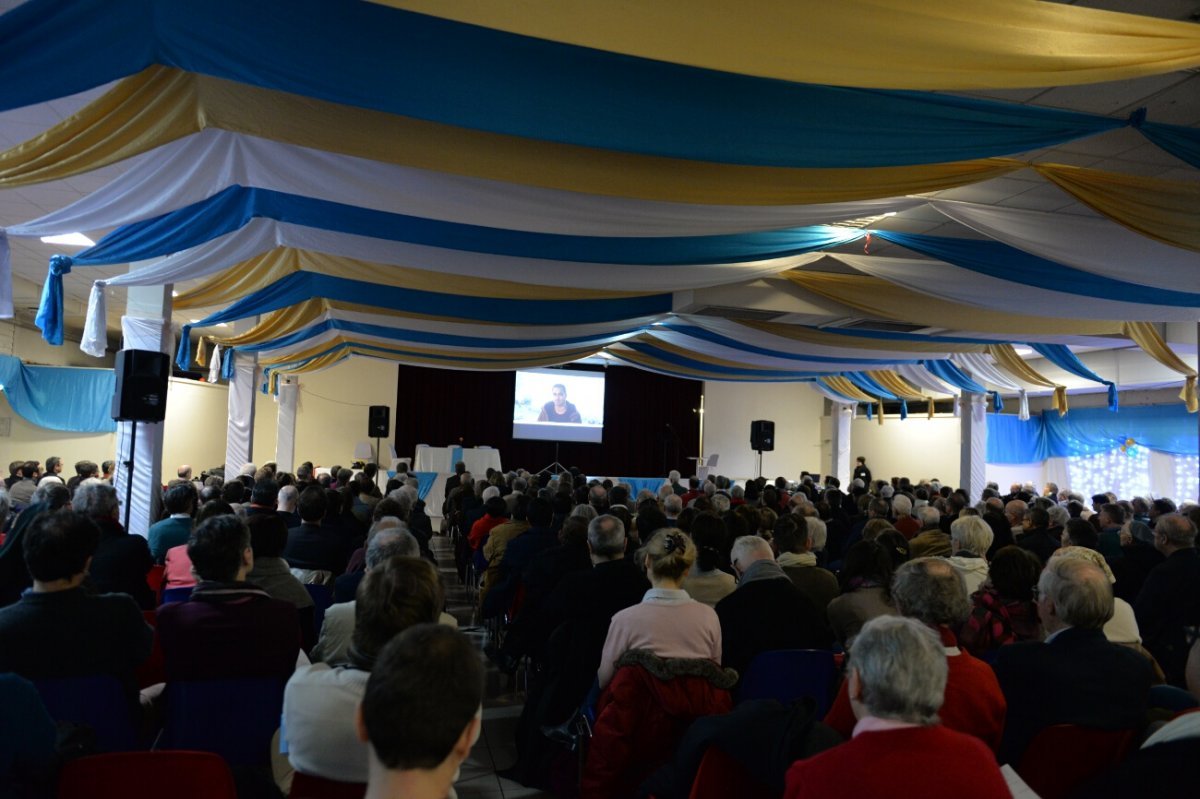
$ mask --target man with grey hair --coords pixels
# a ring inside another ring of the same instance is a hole
[[[971,608],[962,575],[945,559],[925,557],[909,561],[898,568],[893,579],[892,596],[900,615],[919,620],[941,637],[948,669],[945,699],[940,711],[941,722],[951,729],[979,738],[994,751],[998,749],[1005,724],[1005,700],[991,667],[959,648],[954,631],[966,620]],[[844,682],[824,722],[847,738],[852,734],[855,722],[846,686]]]
[[[922,523],[912,516],[912,502],[906,494],[896,494],[892,501],[892,510],[894,517],[894,527],[908,539],[912,538],[922,529]]]
[[[1001,799],[1011,794],[991,752],[976,739],[938,723],[948,676],[947,662],[937,635],[926,626],[912,619],[884,616],[867,621],[853,642],[848,662],[847,693],[855,721],[851,741],[794,763],[787,773],[785,794],[789,799],[832,795],[851,796],[887,796],[954,795]],[[895,759],[903,768],[873,768],[868,765]]]
[[[303,522],[296,510],[299,496],[299,492],[295,485],[288,484],[280,488],[277,496],[276,507],[276,514],[282,518],[288,528],[297,527]]]
[[[318,641],[311,654],[312,662],[325,662],[333,665],[349,662],[349,652],[356,620],[356,599],[331,604],[326,610]],[[343,578],[354,577],[354,593],[366,572],[395,557],[420,558],[419,542],[396,517],[383,517],[396,522],[376,530],[367,547],[366,558],[366,571],[339,578],[339,585]],[[438,621],[452,627],[457,627],[457,620],[443,611]]]
[[[781,649],[827,649],[832,641],[830,632],[819,609],[792,581],[776,561],[770,543],[758,536],[749,535],[736,538],[731,551],[732,565],[739,579],[737,588],[718,602],[715,607],[721,625],[722,637],[722,665],[743,674],[755,656],[765,651]]]
[[[929,504],[918,509],[917,516],[921,521],[923,530],[909,540],[909,549],[911,557],[945,557],[953,554],[949,534],[941,529],[941,512]]]
[[[87,583],[95,593],[124,593],[130,595],[144,611],[157,608],[156,596],[146,583],[146,575],[154,563],[146,539],[142,535],[129,535],[119,522],[119,504],[116,490],[109,484],[93,479],[81,483],[76,490],[72,502],[73,509],[90,517],[100,529],[99,543],[90,565]]]
[[[722,492],[718,492],[711,495],[712,511],[721,516],[730,510],[730,498]]]
[[[974,594],[988,578],[989,566],[985,556],[991,546],[994,537],[991,528],[978,516],[965,516],[953,521],[951,525],[951,542],[952,556],[947,560],[963,575],[967,596]]]
[[[668,523],[672,527],[678,527],[678,518],[683,509],[683,504],[681,496],[672,492],[663,499],[663,511]]]
[[[1002,762],[1016,763],[1039,731],[1051,725],[1068,724],[1113,730],[1141,728],[1146,710],[1153,672],[1147,659],[1128,647],[1108,642],[1102,628],[1113,614],[1114,602],[1109,578],[1097,565],[1083,559],[1055,558],[1042,573],[1037,586],[1037,610],[1047,635],[1045,642],[1021,642],[999,648],[994,667],[1008,701],[1008,715],[1000,757]]]
[[[1154,546],[1166,558],[1150,571],[1134,603],[1134,609],[1145,647],[1155,656],[1171,684],[1185,687],[1185,668],[1188,655],[1187,630],[1200,628],[1200,552],[1196,548],[1197,528],[1187,516],[1173,513],[1159,516],[1153,529]]]

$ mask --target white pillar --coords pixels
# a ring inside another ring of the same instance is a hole
[[[296,418],[299,388],[298,377],[280,377],[277,398],[277,427],[275,461],[279,471],[294,472]]]
[[[978,501],[986,484],[987,413],[987,395],[963,392],[958,401],[962,404],[960,416],[961,433],[960,454],[960,473],[959,486],[966,490],[971,501]]]
[[[831,401],[831,436],[830,461],[826,466],[828,474],[835,476],[839,480],[843,490],[848,491],[851,478],[851,424],[854,414],[854,404]]]
[[[255,415],[255,392],[257,388],[257,354],[245,354],[230,350],[227,357],[233,357],[233,372],[229,382],[227,409],[228,414],[225,471],[227,477],[238,475],[243,466],[254,461],[253,446]],[[257,324],[257,317],[235,321],[232,326],[235,335],[245,333]]]
[[[147,536],[149,526],[159,518],[161,502],[161,467],[164,427],[163,423],[137,422],[119,422],[117,432],[114,483],[121,506],[121,520],[126,518],[125,501],[129,474],[128,463],[132,460],[132,489],[128,511],[128,529],[130,533]],[[164,286],[129,287],[126,314],[122,318],[123,348],[163,352],[174,358],[174,337],[171,326],[171,285]],[[130,450],[131,438],[134,444],[132,455]],[[136,424],[136,437],[132,434]]]

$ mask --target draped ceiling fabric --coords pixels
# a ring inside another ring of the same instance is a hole
[[[577,0],[359,2],[355,0],[30,0],[0,18],[2,111],[118,81],[113,88],[43,134],[0,154],[0,189],[61,179],[124,161],[124,174],[76,203],[0,233],[0,313],[9,287],[7,238],[109,230],[94,247],[51,260],[37,319],[48,341],[63,340],[63,286],[94,265],[149,261],[133,272],[93,283],[82,347],[94,355],[105,351],[105,291],[120,286],[179,284],[175,305],[203,317],[184,328],[176,358],[228,374],[238,354],[258,356],[268,389],[284,374],[316,371],[353,356],[465,369],[505,369],[561,363],[597,354],[667,375],[730,381],[803,381],[837,402],[905,402],[953,393],[1017,392],[1050,387],[1065,412],[1065,391],[1016,355],[1011,343],[1029,343],[1048,363],[1116,392],[1068,349],[1126,337],[1186,381],[1182,397],[1196,409],[1196,372],[1169,350],[1151,322],[1195,321],[1200,313],[1200,186],[1005,157],[1131,126],[1156,145],[1200,167],[1200,134],[1133,115],[1121,118],[931,93],[935,90],[1031,87],[1126,79],[1200,67],[1200,34],[1194,25],[1026,0],[981,0],[964,9],[931,0],[867,0],[787,5],[758,0],[734,18],[717,0],[631,0],[621,12]],[[687,315],[691,291],[765,281],[865,317],[923,327],[908,332]],[[937,198],[940,191],[1001,178],[1015,171],[1052,184],[1098,216],[1067,216]],[[926,204],[979,239],[874,229],[875,221]],[[259,321],[237,336],[222,336],[213,326],[252,317]],[[854,19],[854,58],[831,31]],[[873,256],[873,239],[907,251]],[[191,327],[208,333],[192,347]],[[244,32],[255,44],[230,46]]]

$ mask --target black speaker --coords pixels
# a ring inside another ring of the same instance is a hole
[[[372,438],[384,438],[389,436],[390,428],[390,410],[389,406],[377,406],[369,406],[369,427],[368,436]]]
[[[774,447],[774,422],[769,420],[756,420],[752,421],[751,432],[751,441],[752,449],[759,451],[773,451]]]
[[[129,349],[117,352],[115,362],[115,387],[111,415],[113,420],[159,422],[165,419],[168,381],[170,374],[170,356],[161,352]]]

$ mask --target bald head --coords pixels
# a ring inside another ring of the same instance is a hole
[[[1004,505],[1004,511],[1010,525],[1015,526],[1020,524],[1023,520],[1028,507],[1027,503],[1021,500],[1013,500]]]

